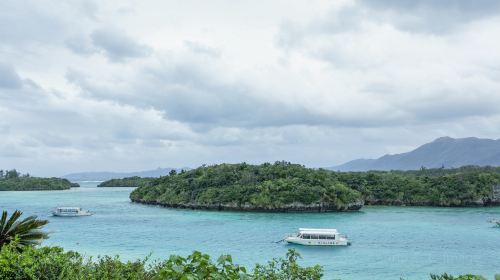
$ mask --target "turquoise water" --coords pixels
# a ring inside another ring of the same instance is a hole
[[[140,258],[152,253],[153,258],[164,258],[172,254],[186,255],[195,250],[203,251],[215,257],[221,254],[231,254],[236,263],[250,265],[284,255],[289,248],[296,248],[303,255],[302,263],[306,265],[323,264],[326,274],[325,279],[412,279],[428,279],[429,273],[479,273],[493,280],[494,273],[500,273],[500,228],[494,228],[488,220],[500,216],[500,208],[428,208],[406,207],[365,207],[358,213],[305,214],[216,212],[168,209],[131,203],[128,198],[131,188],[95,188],[96,183],[86,182],[80,188],[64,191],[0,192],[0,209],[14,210],[19,208],[27,215],[35,215],[51,220],[46,229],[52,231],[51,238],[45,241],[44,245],[55,245],[94,256],[119,254],[126,259]],[[295,231],[299,227],[333,227],[348,235],[354,245],[347,247],[304,247],[273,243],[288,233]],[[55,206],[81,206],[94,212],[94,216],[75,218],[59,218],[50,216],[50,212]]]

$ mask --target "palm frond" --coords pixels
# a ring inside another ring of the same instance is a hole
[[[21,211],[16,210],[9,219],[7,219],[8,213],[3,211],[0,221],[0,247],[17,239],[16,247],[21,251],[26,246],[30,246],[40,244],[42,240],[48,238],[48,233],[40,230],[43,226],[47,224],[48,220],[38,220],[36,216],[30,216],[21,220],[18,219],[23,215]]]

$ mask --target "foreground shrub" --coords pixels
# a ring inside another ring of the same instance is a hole
[[[289,250],[286,256],[286,259],[278,258],[280,259],[274,259],[266,265],[261,265],[257,264],[253,272],[252,279],[266,280],[299,279],[309,280],[320,279],[323,275],[323,271],[321,265],[316,265],[312,267],[306,267],[304,268],[298,265],[297,260],[301,256],[294,250]]]
[[[65,252],[61,247],[46,247],[36,248],[32,246],[26,248],[21,253],[17,249],[16,241],[2,247],[0,251],[0,279],[34,279],[41,280],[64,279],[85,279],[96,280],[107,279],[111,280],[130,279],[158,280],[162,279],[195,280],[210,279],[214,280],[233,279],[260,279],[283,280],[287,279],[308,280],[320,279],[322,275],[322,270],[320,266],[308,267],[302,267],[296,262],[300,255],[292,250],[287,253],[287,259],[274,259],[266,265],[256,265],[252,273],[248,273],[246,268],[233,263],[231,256],[223,255],[214,263],[208,255],[196,251],[186,257],[172,255],[167,261],[147,264],[147,259],[139,260],[132,262],[123,262],[117,257],[100,257],[95,261],[90,258],[86,259],[76,252]]]
[[[431,279],[434,280],[488,280],[482,276],[478,275],[466,274],[468,275],[462,275],[455,277],[451,275],[445,273],[441,275],[431,275]]]

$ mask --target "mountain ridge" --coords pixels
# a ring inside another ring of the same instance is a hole
[[[185,170],[189,170],[189,168],[162,168],[158,167],[160,168],[150,170],[131,172],[107,172],[109,171],[83,172],[71,173],[61,177],[73,181],[104,181],[114,179],[120,179],[128,177],[132,177],[136,176],[141,177],[158,177],[167,175],[172,170],[179,171],[183,169]]]
[[[345,171],[391,170],[416,170],[422,167],[429,168],[438,168],[442,167],[449,168],[455,168],[467,165],[488,166],[500,166],[500,140],[473,137],[461,138],[454,138],[446,136],[438,138],[431,142],[422,145],[411,151],[397,154],[387,154],[375,159],[356,159],[337,166],[328,168],[332,170]]]

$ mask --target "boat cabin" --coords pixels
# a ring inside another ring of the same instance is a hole
[[[350,245],[350,243],[345,235],[340,234],[336,229],[330,229],[308,228],[299,228],[299,230],[297,233],[287,236],[284,240],[291,243],[302,245],[314,245],[327,246]]]
[[[71,217],[78,216],[90,216],[92,213],[90,211],[82,209],[83,208],[77,207],[58,207],[51,213],[55,216]]]

